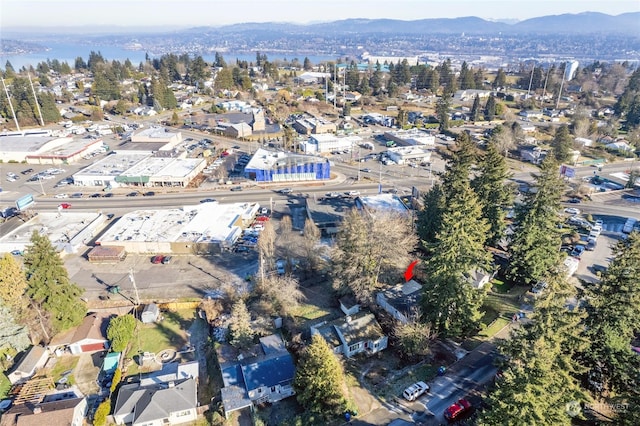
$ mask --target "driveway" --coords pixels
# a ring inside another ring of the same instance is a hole
[[[79,359],[73,372],[74,377],[76,384],[82,393],[86,395],[98,394],[101,391],[96,382],[100,370],[102,366],[102,362],[104,358],[104,352],[97,352],[92,354],[83,354],[79,355]]]

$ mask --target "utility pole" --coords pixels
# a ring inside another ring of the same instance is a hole
[[[39,116],[41,125],[42,126],[44,127],[44,123],[40,107],[35,90],[32,81],[30,74],[28,72],[28,76],[32,91],[35,101]]]
[[[5,83],[4,78],[1,78],[1,79],[4,89],[13,117],[17,130],[20,131],[20,127],[11,101],[8,90]]]
[[[139,299],[139,295],[137,287],[133,273],[133,269],[131,267],[129,273],[129,278],[133,286],[135,294],[135,303],[134,303],[136,307],[139,306],[140,302]]]

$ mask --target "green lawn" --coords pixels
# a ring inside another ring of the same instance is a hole
[[[52,378],[57,383],[62,377],[63,373],[70,370],[74,371],[79,359],[79,356],[64,356],[62,357],[58,357],[56,363],[51,370],[48,376]],[[71,374],[67,376],[67,383],[72,386],[75,382],[73,371]]]
[[[296,308],[292,310],[292,316],[300,318],[304,320],[314,320],[330,314],[331,312],[320,307],[314,305],[308,304],[302,304]]]
[[[186,331],[193,320],[194,316],[194,311],[192,309],[173,312],[163,312],[164,319],[158,323],[144,324],[140,322],[137,323],[137,331],[134,335],[128,352],[127,357],[132,358],[137,355],[145,352],[158,353],[165,349],[171,349],[178,350],[185,346],[188,342],[188,338]],[[136,373],[129,370],[130,375]]]
[[[490,339],[497,333],[501,330],[511,321],[503,317],[499,317],[491,324],[486,328],[479,333],[478,333],[477,337],[486,340]]]
[[[11,385],[8,379],[5,374],[0,374],[0,399],[2,399],[7,396],[8,393],[11,387]]]

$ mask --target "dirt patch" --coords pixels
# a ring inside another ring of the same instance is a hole
[[[102,362],[106,352],[99,352],[92,354],[81,354],[73,372],[75,383],[83,394],[88,395],[99,393],[100,389],[96,381],[99,373],[102,366]]]

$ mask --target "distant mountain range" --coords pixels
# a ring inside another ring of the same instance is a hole
[[[500,33],[513,35],[526,34],[622,34],[640,37],[640,12],[622,14],[615,16],[593,12],[538,17],[511,24],[494,21],[489,21],[476,17],[464,17],[449,19],[438,18],[407,21],[388,19],[349,19],[323,23],[307,24],[307,25],[287,23],[246,23],[217,27],[205,27],[209,31],[229,31],[238,32],[251,31],[289,33],[319,33],[330,34],[366,33],[423,34],[461,34],[487,35]],[[202,31],[204,28],[194,28],[188,31]]]
[[[459,34],[480,35],[503,34],[513,35],[536,34],[566,34],[573,35],[596,34],[613,34],[640,37],[640,12],[628,13],[615,16],[594,12],[585,12],[578,14],[568,14],[544,16],[513,23],[502,21],[490,21],[475,17],[425,19],[409,21],[389,19],[350,19],[319,23],[303,24],[280,22],[245,23],[222,26],[209,26],[180,29],[176,26],[159,28],[149,27],[99,26],[69,27],[28,27],[3,28],[4,37],[14,37],[26,33],[37,34],[48,33],[63,34],[80,33],[96,35],[141,33],[145,34],[162,33],[180,34],[196,32],[221,33],[243,33],[248,32],[288,34],[304,33],[325,34],[403,34],[407,35],[430,34]]]

